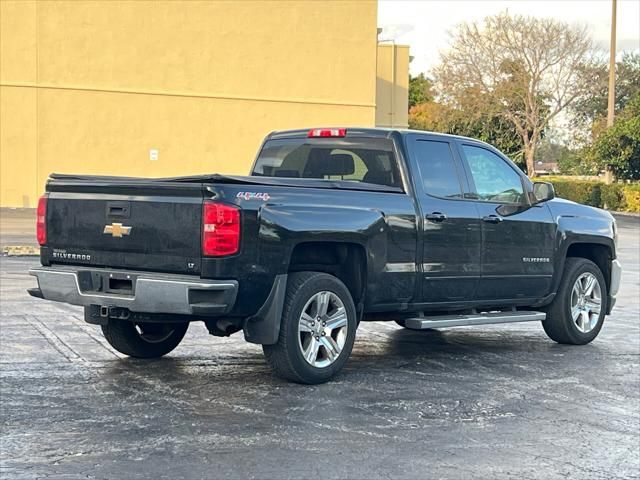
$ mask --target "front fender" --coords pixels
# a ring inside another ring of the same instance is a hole
[[[556,292],[560,284],[568,251],[571,246],[577,244],[589,244],[602,245],[610,250],[612,258],[615,258],[614,221],[612,216],[606,212],[590,207],[579,205],[580,211],[573,214],[567,212],[556,216],[557,229],[556,242],[555,275],[552,292]]]

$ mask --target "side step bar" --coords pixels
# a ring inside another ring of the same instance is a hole
[[[500,312],[482,313],[463,315],[448,315],[424,317],[410,318],[405,320],[405,324],[406,328],[419,330],[424,329],[463,326],[507,323],[531,321],[544,321],[547,313],[534,311],[510,311],[508,312]]]

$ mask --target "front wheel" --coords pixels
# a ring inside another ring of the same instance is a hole
[[[289,275],[278,342],[273,345],[263,345],[263,350],[267,361],[279,377],[299,383],[314,384],[326,382],[342,369],[352,351],[357,325],[355,307],[349,289],[338,279],[328,274],[316,272],[300,272]]]
[[[544,330],[551,339],[562,344],[584,345],[595,339],[599,333],[603,325],[606,310],[607,288],[604,277],[598,266],[589,260],[582,258],[568,258],[560,285],[554,301],[546,308],[547,318],[542,322]]]
[[[129,356],[139,358],[157,358],[169,353],[177,347],[185,335],[188,328],[188,322],[174,323],[136,323],[125,320],[110,319],[107,325],[101,326],[104,336],[110,345],[118,351]]]

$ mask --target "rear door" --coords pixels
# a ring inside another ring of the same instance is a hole
[[[481,227],[478,215],[473,202],[464,198],[464,174],[458,158],[451,142],[447,137],[411,134],[406,137],[414,172],[413,177],[422,218],[422,260],[420,266],[422,278],[421,301],[427,303],[457,302],[473,301],[480,272]]]
[[[97,180],[51,181],[48,186],[49,196],[47,211],[47,239],[46,255],[52,263],[88,265],[139,270],[161,271],[168,273],[191,273],[196,274],[200,272],[202,197],[201,184],[155,183],[142,181],[137,184],[114,180],[108,185]]]
[[[484,145],[471,142],[458,142],[470,186],[470,192],[467,196],[472,197],[481,218],[483,242],[482,249],[482,278],[478,285],[477,296],[479,300],[505,300],[543,297],[550,291],[553,272],[553,260],[556,226],[547,204],[530,205],[523,173],[512,163]]]

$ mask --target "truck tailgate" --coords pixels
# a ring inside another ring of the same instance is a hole
[[[43,253],[51,263],[80,264],[141,270],[199,274],[201,266],[202,184],[179,184],[138,181],[135,185],[131,182],[123,181],[108,186],[96,181],[53,181],[48,184],[49,198],[47,204],[47,246]]]

